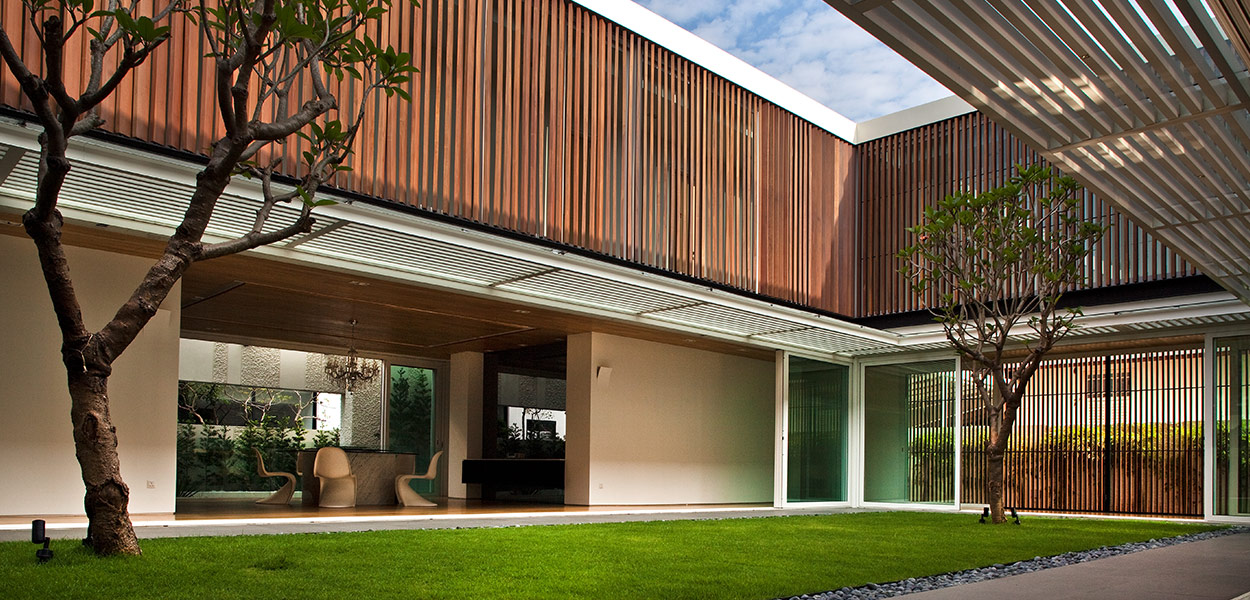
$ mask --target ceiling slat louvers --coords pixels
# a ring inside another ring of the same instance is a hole
[[[825,0],[1037,150],[1042,156],[1079,180],[1244,301],[1250,301],[1250,117],[1250,43],[1250,15],[1242,2],[1215,0],[1101,0],[1097,3],[1068,0],[891,0],[871,3]]]

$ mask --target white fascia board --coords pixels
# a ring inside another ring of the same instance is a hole
[[[858,144],[889,136],[912,129],[970,113],[976,112],[976,108],[957,96],[952,95],[938,100],[869,120],[857,123],[853,143]]]
[[[851,120],[690,32],[637,4],[629,0],[571,0],[575,3],[655,43],[800,117],[844,140],[853,143],[857,125]]]

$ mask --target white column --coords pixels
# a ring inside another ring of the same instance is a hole
[[[962,404],[963,358],[957,355],[954,378],[953,409],[954,413],[953,428],[954,490],[954,504],[956,510],[960,510],[962,506],[962,492],[961,488],[962,474]]]
[[[788,488],[788,357],[786,352],[778,350],[775,355],[775,423],[774,478],[774,506],[780,508],[785,505]]]
[[[448,439],[447,446],[448,466],[447,495],[451,498],[480,498],[479,486],[462,484],[462,460],[482,457],[483,370],[484,358],[481,352],[464,352],[451,355],[448,418]]]
[[[592,396],[598,375],[593,355],[593,333],[582,333],[567,337],[566,380],[566,416],[565,483],[564,500],[567,505],[592,505],[591,474],[591,424]],[[603,373],[601,386],[610,386],[610,371]]]
[[[1214,514],[1215,476],[1214,464],[1216,459],[1214,439],[1215,422],[1214,415],[1215,393],[1215,369],[1216,357],[1213,337],[1209,334],[1205,339],[1203,359],[1203,378],[1204,382],[1202,408],[1204,446],[1203,461],[1203,515],[1205,519],[1210,519]]]
[[[1228,481],[1227,514],[1241,516],[1245,514],[1240,511],[1240,448],[1243,394],[1243,367],[1247,350],[1243,344],[1239,342],[1230,344],[1228,355],[1229,371],[1227,375],[1229,383],[1227,414],[1228,446]]]

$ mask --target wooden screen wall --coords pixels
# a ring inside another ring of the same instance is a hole
[[[924,208],[959,190],[983,191],[1004,184],[1014,172],[1014,165],[1044,162],[1034,151],[980,113],[972,113],[858,145],[860,193],[860,276],[863,280],[858,315],[872,316],[924,309],[929,298],[920,298],[898,272],[897,251],[911,243],[905,229],[918,223]],[[1199,274],[1189,264],[1108,205],[1087,192],[1083,192],[1085,214],[1109,225],[1108,231],[1087,262],[1086,272],[1091,289]]]
[[[352,164],[354,171],[335,182],[341,188],[563,243],[786,300],[846,314],[855,312],[851,145],[622,28],[564,0],[441,0],[422,3],[420,9],[397,1],[378,38],[412,53],[421,72],[410,87],[412,103],[381,97],[372,107]],[[173,40],[132,77],[103,108],[108,130],[182,150],[202,153],[222,133],[212,96],[212,69],[200,59],[205,50],[188,22],[175,18]],[[39,48],[13,1],[0,6],[0,20],[31,63]],[[3,68],[0,98],[7,107],[23,106],[12,76]],[[301,143],[286,144],[287,164],[297,164]],[[82,80],[85,69],[71,69],[70,86]],[[68,56],[86,56],[82,46],[70,49]],[[345,89],[339,98],[349,101],[354,92]]]
[[[1203,348],[1181,348],[1106,355],[1054,358],[1044,361],[1030,384],[1006,451],[1006,504],[1024,510],[1112,513],[1195,517],[1202,515],[1203,459],[1202,403],[1203,387]],[[988,432],[984,409],[978,404],[975,386],[969,381],[964,386],[961,496],[964,503],[986,503],[985,479],[988,466],[984,443]]]

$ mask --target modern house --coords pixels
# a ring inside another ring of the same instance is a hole
[[[1016,164],[1051,163],[1084,183],[1086,212],[1111,227],[1086,265],[1089,284],[1068,297],[1085,308],[1080,326],[1039,373],[1009,460],[1018,473],[1008,504],[1040,511],[1173,515],[1234,520],[1250,518],[1250,396],[1250,83],[1247,21],[1220,1],[1102,1],[1106,9],[1000,12],[977,0],[933,7],[901,2],[830,2],[962,96],[856,124],[626,0],[451,0],[394,7],[386,40],[412,53],[422,72],[411,84],[412,102],[379,98],[351,166],[336,182],[312,232],[256,251],[196,264],[121,360],[111,380],[112,412],[133,513],[172,513],[178,508],[180,382],[226,385],[252,396],[263,388],[334,394],[342,445],[386,449],[421,438],[417,461],[440,448],[446,457],[434,494],[462,500],[498,491],[468,470],[486,459],[508,460],[508,427],[564,437],[562,502],[579,505],[816,504],[964,509],[982,502],[977,410],[967,402],[959,363],[893,258],[924,206],[960,189],[986,189],[1006,181]],[[206,144],[221,133],[212,104],[199,92],[211,82],[196,41],[179,23],[173,40],[105,109],[108,134],[78,141],[62,203],[73,270],[88,324],[99,326],[126,297],[181,214]],[[38,147],[13,77],[0,73],[0,305],[9,319],[0,365],[9,389],[0,398],[0,515],[80,514],[83,490],[73,450],[57,329],[33,249],[18,223],[33,199]],[[242,179],[229,188],[208,231],[221,239],[247,229],[259,190]],[[348,393],[324,375],[327,357],[350,349],[385,363],[380,375]],[[421,419],[397,417],[398,386],[429,389]],[[17,31],[17,5],[0,8],[6,31]],[[315,424],[329,409],[304,408],[291,414]]]

